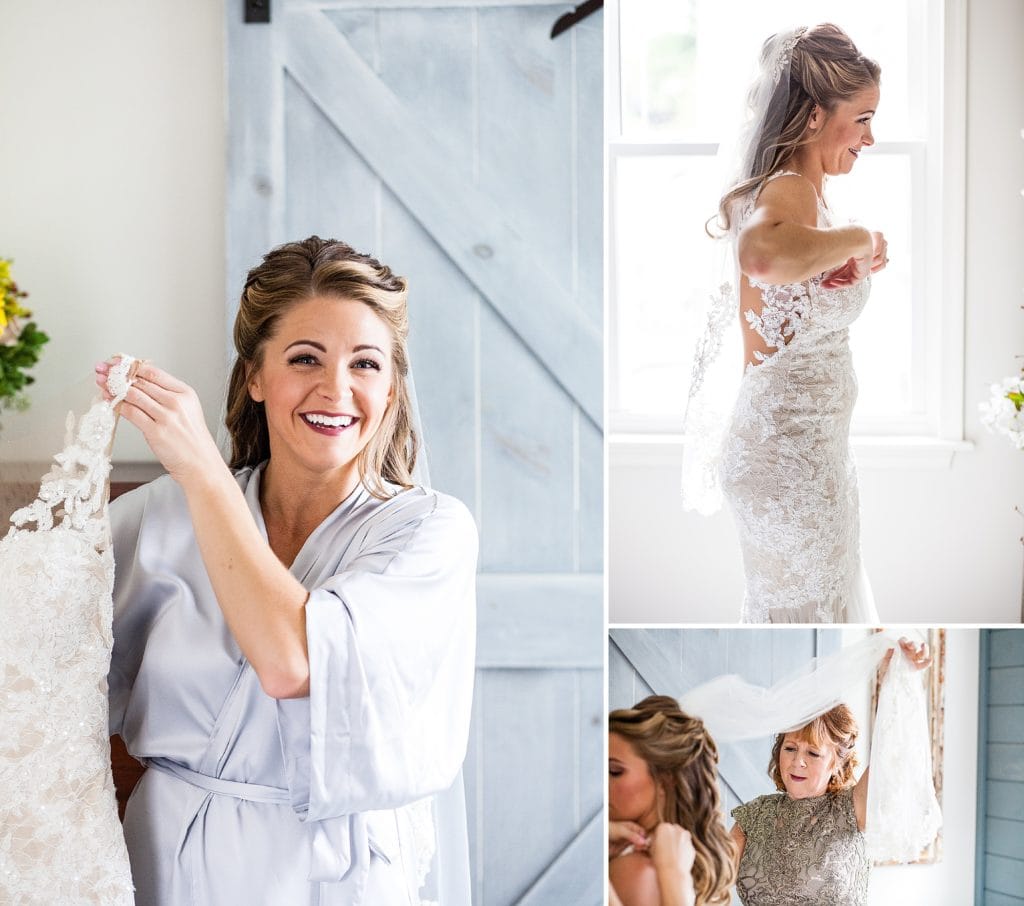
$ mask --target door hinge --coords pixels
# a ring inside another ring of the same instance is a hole
[[[271,0],[243,0],[244,8],[244,23],[270,23],[271,17],[270,4]]]

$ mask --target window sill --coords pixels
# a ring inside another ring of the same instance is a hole
[[[852,443],[858,467],[861,471],[880,470],[942,470],[951,468],[956,455],[972,452],[975,448],[973,442],[947,440],[925,437],[898,437],[854,436]],[[678,466],[682,459],[682,438],[680,434],[619,433],[609,435],[609,467],[663,467]]]

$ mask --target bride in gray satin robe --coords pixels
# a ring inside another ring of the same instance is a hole
[[[476,531],[467,509],[451,497],[412,485],[415,441],[407,378],[405,280],[343,244],[314,238],[275,249],[248,276],[235,333],[239,358],[232,376],[226,420],[234,445],[230,471],[218,454],[191,388],[152,365],[143,366],[121,414],[141,430],[169,475],[122,497],[110,508],[115,545],[114,648],[110,678],[111,729],[148,768],[128,803],[125,825],[138,906],[201,904],[468,904],[469,898],[464,814],[445,806],[462,791],[434,797],[458,778],[467,742],[473,681]]]

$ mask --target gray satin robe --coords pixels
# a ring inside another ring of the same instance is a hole
[[[131,754],[150,765],[128,804],[125,828],[139,906],[224,906],[228,904],[384,906],[419,902],[414,832],[401,806],[448,788],[459,774],[467,742],[474,670],[476,529],[466,508],[453,498],[419,487],[380,502],[360,486],[311,534],[290,569],[311,593],[305,611],[311,676],[309,698],[277,701],[266,695],[222,618],[196,544],[184,495],[166,476],[124,496],[111,506],[115,562],[114,647],[109,681],[111,732],[122,735]],[[258,468],[237,473],[254,519],[263,533]],[[464,859],[446,862],[445,872],[469,873]]]

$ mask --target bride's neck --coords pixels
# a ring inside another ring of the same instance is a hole
[[[818,198],[822,198],[823,193],[824,171],[820,163],[814,160],[811,156],[807,147],[796,150],[787,167],[793,170],[810,181],[814,187]]]

